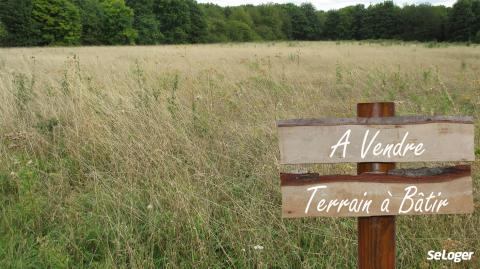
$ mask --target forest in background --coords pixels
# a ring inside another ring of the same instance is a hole
[[[0,46],[8,47],[17,46],[58,46],[81,45],[137,45],[204,43],[288,40],[345,40],[390,39],[410,41],[465,42],[480,43],[480,0],[458,0],[452,7],[434,6],[427,4],[397,6],[391,1],[387,1],[367,7],[361,4],[336,10],[326,11],[316,10],[312,4],[306,3],[299,6],[292,4],[283,4],[245,5],[234,7],[222,7],[212,4],[199,4],[193,0],[0,0]]]

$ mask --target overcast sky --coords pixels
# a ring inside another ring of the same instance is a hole
[[[339,0],[337,1],[331,0],[268,0],[205,0],[197,0],[198,3],[213,3],[217,4],[221,6],[236,6],[244,4],[252,4],[256,5],[264,3],[291,3],[300,4],[305,2],[309,2],[313,4],[317,9],[323,10],[338,9],[347,6],[358,4],[364,4],[365,6],[385,1],[383,0],[358,1],[346,0]],[[431,1],[423,0],[393,0],[397,5],[402,6],[405,4],[409,4],[430,3],[433,5],[439,5],[452,6],[455,0],[429,0]]]

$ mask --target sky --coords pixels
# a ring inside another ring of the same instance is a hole
[[[236,6],[244,4],[251,4],[256,5],[264,3],[291,3],[300,4],[305,2],[309,2],[313,4],[318,10],[326,10],[337,9],[351,5],[362,4],[366,6],[385,1],[383,0],[368,0],[364,1],[340,0],[336,1],[332,0],[242,0],[197,0],[198,3],[212,3],[217,4],[221,6]],[[393,0],[397,5],[402,6],[405,4],[412,4],[429,3],[433,5],[443,5],[451,7],[456,0]]]

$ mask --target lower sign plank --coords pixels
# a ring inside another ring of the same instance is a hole
[[[464,214],[473,212],[472,182],[470,170],[470,166],[460,165],[454,167],[444,168],[402,170],[393,170],[387,174],[374,174],[366,173],[356,176],[343,175],[325,176],[319,176],[315,174],[281,174],[282,208],[282,217],[289,218],[325,216],[339,217],[344,216],[414,215],[427,214]]]

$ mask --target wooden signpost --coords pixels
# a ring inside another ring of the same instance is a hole
[[[281,120],[278,124],[281,164],[332,163],[357,162],[357,175],[337,175],[299,174],[281,173],[282,217],[289,218],[330,216],[335,217],[359,217],[358,227],[359,235],[359,268],[379,268],[386,269],[395,267],[395,215],[442,214],[466,214],[474,212],[470,165],[460,165],[444,168],[395,169],[395,162],[456,161],[474,161],[474,132],[473,119],[469,117],[422,116],[394,117],[394,103],[363,103],[357,105],[357,118],[341,119]]]

